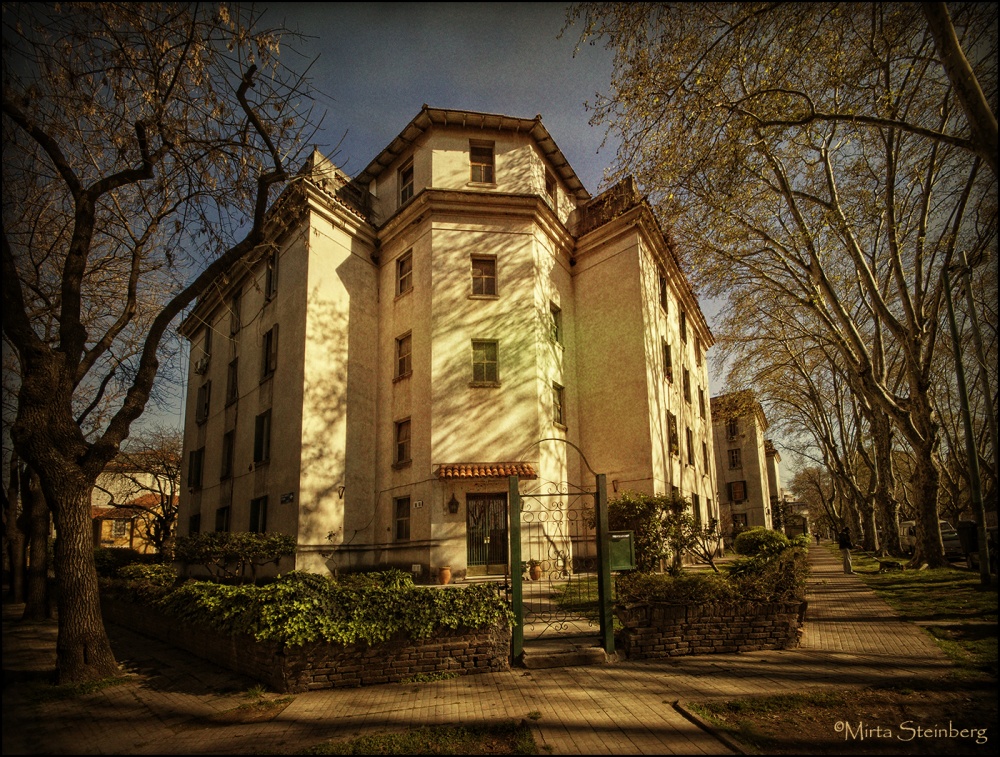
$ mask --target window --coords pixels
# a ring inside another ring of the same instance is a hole
[[[488,257],[475,256],[471,257],[472,268],[472,295],[493,296],[497,295],[496,260],[492,255]]]
[[[692,513],[696,526],[700,526],[701,520],[700,495],[696,493],[692,493],[691,497],[692,507]]]
[[[233,336],[239,332],[241,325],[241,305],[242,291],[238,290],[231,296],[230,303],[230,335]]]
[[[745,481],[735,481],[727,483],[727,487],[730,501],[735,502],[742,502],[747,499],[746,494]]]
[[[557,183],[555,177],[550,173],[546,172],[545,179],[545,193],[549,200],[553,210],[558,210],[557,193]]]
[[[277,363],[277,348],[278,326],[274,325],[263,337],[262,350],[261,380],[263,381],[272,377],[276,369]]]
[[[672,414],[668,414],[668,435],[670,451],[672,455],[679,455],[679,435],[676,415],[671,413]]]
[[[695,354],[696,364],[699,368],[702,364],[702,343],[700,337],[696,337],[695,342]]]
[[[470,143],[470,150],[471,181],[477,183],[494,183],[494,148],[492,143]]]
[[[683,370],[683,392],[684,400],[689,403],[691,402],[691,383],[689,370],[686,366]]]
[[[406,333],[396,339],[396,373],[395,377],[399,378],[410,375],[412,370],[411,363],[411,333]]]
[[[217,507],[215,521],[215,531],[220,532],[228,532],[230,529],[230,506],[225,506],[218,508]]]
[[[188,535],[194,535],[199,534],[201,529],[201,514],[199,513],[189,516],[188,523]]]
[[[235,430],[230,430],[224,434],[222,444],[222,455],[220,475],[220,480],[225,480],[231,478],[233,474],[234,457],[235,447]]]
[[[687,335],[686,312],[681,309],[679,317],[679,324],[681,340],[686,343],[687,341]]]
[[[278,272],[278,254],[276,249],[268,255],[266,264],[265,277],[265,287],[264,292],[265,296],[265,300],[270,301],[277,294]]]
[[[699,411],[701,419],[705,419],[706,415],[705,392],[703,387],[699,387],[698,393],[699,397]]]
[[[739,423],[737,418],[730,418],[727,423],[727,434],[730,439],[736,438],[739,434]]]
[[[741,450],[737,448],[728,450],[728,455],[729,467],[732,469],[742,468]]]
[[[412,158],[404,164],[400,169],[398,174],[399,196],[399,201],[400,207],[412,198],[414,193],[414,174]]]
[[[411,249],[398,258],[396,265],[396,292],[397,296],[404,294],[412,289],[412,271],[413,265]]]
[[[117,539],[125,537],[127,533],[127,526],[128,522],[124,520],[112,520],[112,537]]]
[[[189,489],[197,490],[202,488],[204,456],[204,447],[189,452],[188,480],[187,483]]]
[[[202,424],[208,419],[210,410],[210,403],[211,381],[207,381],[198,388],[196,407],[196,422]]]
[[[228,365],[226,392],[226,406],[236,401],[239,395],[238,384],[238,358],[234,358]]]
[[[266,495],[251,500],[250,507],[250,517],[248,531],[254,533],[262,533],[266,532],[267,520],[267,512],[268,498]]]
[[[204,355],[207,359],[212,353],[212,343],[213,331],[210,324],[204,329],[204,345],[203,349]]]
[[[672,351],[668,342],[663,341],[663,348],[664,374],[668,381],[672,382],[673,378],[672,363]]]
[[[709,462],[708,449],[707,442],[703,441],[702,446],[703,472],[708,473],[710,468]]]
[[[394,463],[398,465],[409,463],[411,459],[411,424],[409,419],[395,422],[395,458]]]
[[[271,410],[268,410],[263,413],[256,416],[255,423],[254,448],[254,463],[263,463],[269,460],[270,452],[271,430]]]
[[[410,497],[400,497],[394,499],[395,507],[395,537],[396,541],[408,541],[410,538]]]
[[[734,531],[745,530],[748,524],[748,517],[746,513],[733,513],[732,516]]]
[[[555,303],[550,303],[550,329],[552,340],[558,344],[562,344],[562,321],[561,310]]]
[[[659,288],[659,303],[662,309],[666,312],[668,308],[668,293],[667,280],[665,275],[661,274],[658,278]]]
[[[498,341],[472,341],[473,355],[473,384],[498,384]]]
[[[553,383],[552,387],[553,403],[553,422],[561,426],[565,426],[564,401],[564,388],[558,384]]]
[[[692,429],[688,427],[686,430],[687,462],[691,466],[695,466],[695,459],[694,442]]]

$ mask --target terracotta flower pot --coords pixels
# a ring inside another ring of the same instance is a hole
[[[446,585],[450,583],[452,578],[452,575],[450,566],[443,566],[439,568],[439,583],[442,585]]]

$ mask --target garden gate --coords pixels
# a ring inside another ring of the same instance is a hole
[[[518,477],[509,477],[511,594],[515,623],[512,635],[512,658],[519,659],[523,653],[525,639],[583,636],[598,636],[602,648],[610,654],[614,652],[606,477],[598,474],[594,491],[575,488],[568,484],[521,492]]]

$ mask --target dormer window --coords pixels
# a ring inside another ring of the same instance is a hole
[[[400,168],[398,177],[399,189],[400,207],[407,202],[413,197],[414,191],[414,172],[412,158]]]
[[[494,167],[494,143],[470,143],[471,182],[476,183],[486,183],[491,184],[495,182]]]

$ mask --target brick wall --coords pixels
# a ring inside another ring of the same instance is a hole
[[[630,659],[646,659],[695,654],[728,653],[790,648],[798,645],[806,607],[806,602],[757,604],[741,603],[684,606],[659,603],[630,605],[618,608],[617,613],[624,627],[616,636],[616,649]]]
[[[478,630],[460,630],[440,629],[434,637],[416,640],[402,638],[371,646],[360,644],[346,646],[316,642],[298,647],[272,642],[259,642],[248,636],[230,637],[209,628],[191,626],[148,608],[102,596],[102,610],[105,620],[157,639],[259,681],[280,692],[302,692],[310,689],[352,687],[400,681],[418,674],[453,672],[460,674],[490,672],[509,669],[510,628],[496,627]]]

